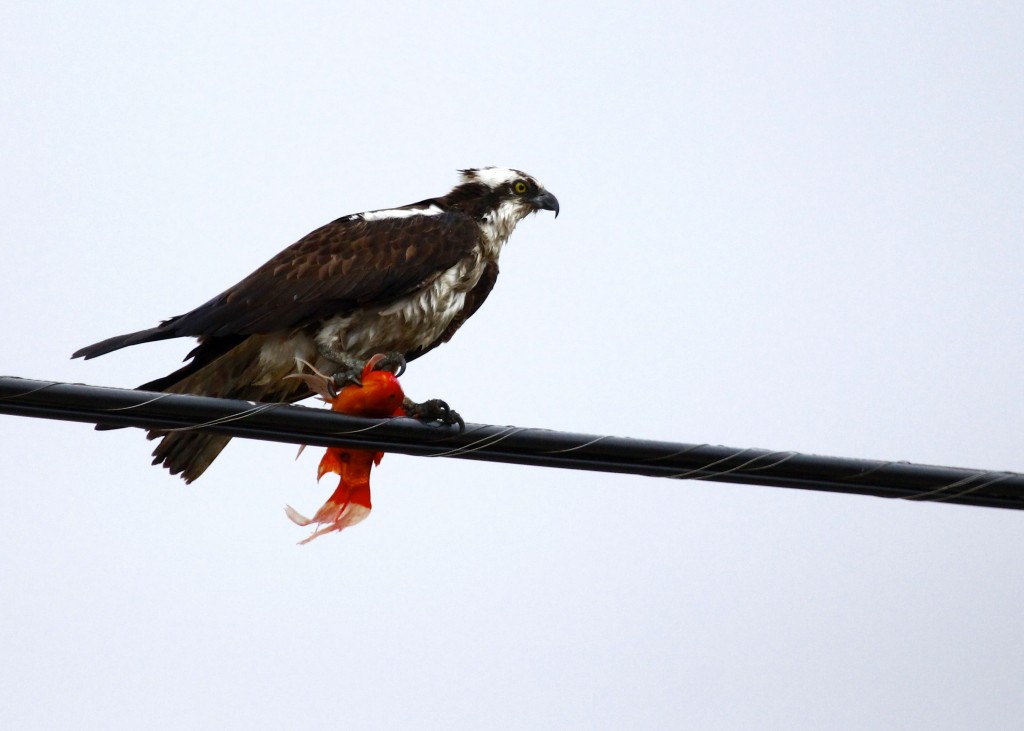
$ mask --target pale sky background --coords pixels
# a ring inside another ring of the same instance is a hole
[[[79,346],[153,324],[200,304],[315,227],[344,214],[408,203],[449,191],[458,168],[494,164],[526,169],[560,198],[563,215],[530,217],[513,235],[494,294],[453,342],[413,365],[402,383],[415,398],[444,397],[472,421],[1024,472],[1024,308],[1024,5],[1017,3],[555,3],[401,5],[204,3],[17,3],[0,6],[0,374],[131,387],[175,369],[192,341],[144,345],[85,363],[68,359]],[[1019,729],[1024,711],[1024,515],[1010,511],[388,455],[374,475],[374,513],[361,526],[296,547],[307,532],[284,518],[286,502],[309,514],[334,488],[314,481],[320,449],[294,460],[294,446],[236,441],[192,487],[148,464],[151,446],[137,430],[97,434],[89,426],[0,416],[0,727],[7,729],[541,729]]]

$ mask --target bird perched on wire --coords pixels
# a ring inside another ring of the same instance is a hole
[[[179,337],[199,338],[185,366],[138,389],[269,402],[294,402],[312,394],[302,379],[289,379],[303,361],[333,376],[339,386],[358,381],[366,362],[378,352],[386,355],[379,366],[396,370],[448,340],[483,303],[496,282],[500,252],[519,221],[537,210],[559,211],[558,200],[533,177],[516,169],[491,167],[462,170],[459,184],[446,195],[399,207],[344,216],[306,235],[233,286],[188,313],[170,318],[153,328],[113,337],[78,350],[72,357],[93,358],[127,346]],[[193,431],[164,432],[149,431],[149,439],[160,438],[153,460],[189,482],[199,477],[227,444],[231,437]],[[454,423],[459,417],[442,401],[436,399],[419,404],[407,401],[406,414]]]

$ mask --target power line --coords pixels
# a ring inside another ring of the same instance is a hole
[[[403,418],[379,420],[348,416],[324,409],[102,387],[0,376],[0,414],[154,429],[198,429],[237,437],[316,446],[355,447],[422,456],[451,457],[539,466],[792,488],[1024,510],[1024,474],[893,462],[808,455],[797,452],[681,443],[569,433],[536,428],[467,424],[465,430]]]

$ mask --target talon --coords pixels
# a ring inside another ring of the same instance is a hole
[[[405,372],[407,365],[406,359],[402,353],[396,351],[392,351],[385,354],[378,354],[373,356],[367,363],[373,370],[390,371],[397,377],[401,377]]]
[[[440,399],[432,399],[419,404],[407,398],[403,403],[403,408],[407,416],[426,421],[438,421],[447,426],[458,426],[460,432],[465,430],[465,423],[461,416],[444,401]]]

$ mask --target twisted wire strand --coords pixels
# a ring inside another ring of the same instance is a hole
[[[204,428],[236,422],[251,418],[259,414],[284,406],[285,404],[271,403],[269,404],[258,404],[251,408],[235,414],[228,415],[207,421],[187,426],[158,429],[162,432],[183,432],[201,430]]]

